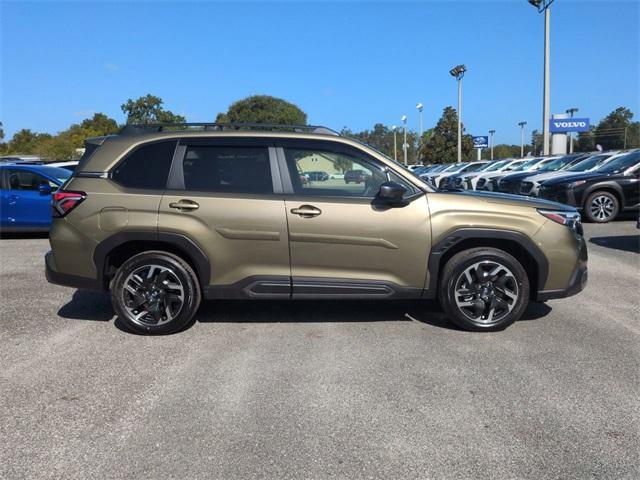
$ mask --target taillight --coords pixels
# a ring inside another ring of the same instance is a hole
[[[86,197],[86,193],[77,191],[57,191],[52,194],[52,217],[63,217],[80,204]]]

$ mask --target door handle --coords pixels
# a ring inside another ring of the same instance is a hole
[[[19,198],[19,196],[17,195],[13,195],[9,196],[9,204],[12,205],[16,204]]]
[[[172,208],[182,211],[190,211],[195,210],[199,208],[199,204],[195,202],[190,200],[183,199],[177,202],[173,202],[169,204],[169,207]]]
[[[323,212],[319,209],[310,205],[301,205],[300,207],[291,209],[291,213],[294,214],[299,215],[304,218],[311,218],[319,215]]]

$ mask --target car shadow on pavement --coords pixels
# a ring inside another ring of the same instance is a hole
[[[110,295],[104,292],[100,292],[83,290],[76,290],[73,295],[70,301],[59,309],[57,315],[63,318],[80,320],[103,321],[108,321],[112,319],[115,314],[111,304]]]
[[[447,319],[437,301],[433,300],[342,300],[338,301],[316,300],[218,300],[203,302],[195,317],[195,322],[206,323],[294,323],[387,322],[418,322],[445,329],[463,331]],[[108,293],[78,290],[73,295],[70,301],[58,310],[58,315],[63,318],[87,321],[107,322],[115,316]],[[521,321],[534,320],[548,315],[551,311],[551,307],[544,303],[531,303],[526,309]],[[131,332],[117,318],[114,325],[121,330]]]
[[[15,239],[46,239],[49,235],[49,231],[45,232],[0,232],[0,239],[8,239],[6,240]]]
[[[589,242],[599,246],[619,250],[640,254],[640,235],[625,235],[621,236],[612,236],[592,237]]]

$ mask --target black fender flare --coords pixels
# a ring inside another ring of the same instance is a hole
[[[135,231],[123,231],[108,237],[99,243],[94,250],[93,258],[97,271],[97,277],[99,281],[104,281],[106,273],[106,261],[110,253],[116,248],[126,243],[136,241],[149,241],[162,243],[170,245],[184,252],[189,258],[195,266],[200,282],[203,287],[208,285],[210,280],[211,270],[209,259],[200,246],[190,238],[185,235],[171,232]]]
[[[613,181],[602,181],[589,186],[585,190],[583,194],[582,201],[582,205],[579,206],[584,208],[584,207],[588,197],[594,192],[602,189],[615,191],[620,201],[620,212],[624,208],[625,202],[625,197],[624,192],[622,188],[617,182]]]
[[[547,279],[549,266],[547,258],[537,245],[526,235],[516,231],[499,229],[479,228],[461,227],[448,232],[439,242],[432,247],[428,260],[429,280],[427,291],[436,296],[439,278],[440,262],[446,253],[453,247],[462,241],[469,239],[483,239],[506,240],[515,242],[528,252],[534,260],[537,266],[538,270],[537,286],[539,291],[543,290]],[[537,292],[532,292],[532,296],[536,296]]]

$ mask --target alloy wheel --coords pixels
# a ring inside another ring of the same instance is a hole
[[[458,307],[463,314],[474,322],[484,324],[491,324],[497,322],[510,313],[517,303],[519,294],[518,283],[512,272],[505,266],[495,261],[487,260],[472,264],[460,274],[455,283],[455,300]]]
[[[123,305],[131,321],[142,326],[158,326],[168,323],[178,316],[184,304],[184,286],[175,271],[165,266],[154,264],[141,266],[127,276],[122,291]]]
[[[598,195],[592,199],[590,206],[590,211],[593,217],[601,221],[609,219],[612,215],[615,209],[614,201],[608,196],[604,195]]]

